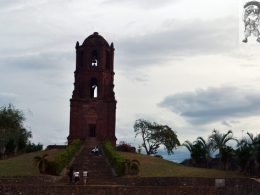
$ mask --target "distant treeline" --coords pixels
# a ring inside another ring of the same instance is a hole
[[[230,130],[226,133],[221,133],[217,130],[213,130],[206,141],[203,137],[198,137],[195,141],[191,142],[187,140],[181,145],[185,146],[191,154],[191,159],[185,160],[183,164],[191,166],[210,168],[221,168],[227,170],[235,170],[239,169],[241,171],[251,175],[260,175],[260,133],[255,136],[251,133],[248,132],[243,138],[239,140],[234,137],[232,131]],[[232,140],[236,142],[236,147],[231,147],[228,143]],[[212,153],[218,153],[213,157]]]

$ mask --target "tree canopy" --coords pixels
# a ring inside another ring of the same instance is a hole
[[[210,143],[206,142],[202,137],[198,137],[196,141],[193,142],[193,143],[187,140],[181,145],[185,146],[188,149],[191,155],[192,164],[195,166],[202,167],[206,167],[208,166],[208,162],[211,157],[210,154],[211,150],[211,146]]]
[[[10,105],[2,107],[0,107],[0,156],[4,157],[5,153],[11,154],[11,153],[15,154],[20,151],[25,150],[29,142],[29,138],[33,137],[32,136],[31,132],[27,130],[24,126],[23,121],[24,123],[25,119],[23,112],[21,110],[17,109],[12,105],[10,103]]]
[[[236,151],[236,154],[238,159],[238,163],[240,166],[242,171],[249,173],[251,175],[252,175],[258,172],[258,176],[260,173],[259,165],[260,163],[260,134],[258,134],[255,136],[251,133],[247,132],[246,137],[244,137],[240,140],[239,140],[237,145],[238,147]]]
[[[142,140],[143,141],[142,146],[145,150],[147,154],[147,155],[156,154],[159,147],[162,145],[164,146],[168,153],[168,154],[172,154],[174,149],[178,146],[180,145],[180,143],[178,139],[176,134],[169,126],[160,124],[142,119],[139,119],[135,121],[134,127],[134,131],[136,135],[137,136],[141,136]]]
[[[259,167],[260,161],[260,134],[253,135],[253,134],[248,132],[242,139],[238,140],[234,137],[232,131],[230,130],[225,133],[221,133],[217,130],[213,130],[206,142],[202,137],[198,137],[195,141],[191,142],[187,139],[182,145],[188,149],[191,155],[191,159],[187,159],[182,163],[188,165],[211,168],[222,168],[232,170],[240,169],[244,173],[256,176],[260,176],[260,171]],[[234,142],[238,143],[236,147],[234,147]],[[233,141],[233,144],[228,142]]]

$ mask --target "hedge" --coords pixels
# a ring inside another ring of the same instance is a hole
[[[50,161],[47,162],[46,173],[49,174],[55,175],[59,175],[66,165],[68,165],[72,159],[79,150],[81,146],[80,140],[77,139],[72,142],[72,144],[67,147],[64,152],[61,153],[54,158],[54,160]]]
[[[119,155],[113,147],[111,143],[110,142],[106,142],[102,144],[102,146],[104,153],[110,162],[113,167],[114,167],[115,171],[118,176],[123,176],[125,173],[125,159]]]

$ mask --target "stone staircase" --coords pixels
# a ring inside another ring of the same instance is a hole
[[[91,184],[91,185],[95,184],[102,185],[111,185],[115,184],[115,177],[113,173],[112,169],[107,160],[104,156],[101,150],[100,154],[95,154],[91,153],[91,150],[96,146],[98,142],[93,138],[84,143],[81,150],[77,156],[75,158],[71,165],[75,171],[79,171],[80,173],[80,184],[83,184],[83,174],[82,176],[83,171],[87,171],[88,175],[87,184]],[[62,179],[63,184],[64,182],[68,183],[68,176],[64,176],[66,177]]]

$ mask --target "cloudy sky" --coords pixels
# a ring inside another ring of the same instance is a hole
[[[72,94],[74,80],[73,75],[75,68],[75,48],[76,41],[83,42],[86,37],[96,31],[100,33],[109,43],[114,41],[115,49],[115,90],[117,103],[117,120],[116,135],[119,141],[123,140],[133,144],[139,141],[134,139],[133,126],[135,119],[142,118],[169,125],[176,131],[181,142],[187,139],[192,141],[198,136],[207,137],[214,128],[224,132],[231,129],[236,137],[240,138],[243,132],[249,131],[255,134],[260,132],[260,45],[253,36],[247,44],[241,42],[243,36],[241,15],[242,5],[241,1],[233,0],[160,0],[56,0],[0,0],[0,105],[14,104],[18,108],[24,110],[27,120],[25,126],[33,132],[33,142],[40,142],[45,145],[52,144],[64,144],[69,131],[69,100]]]

